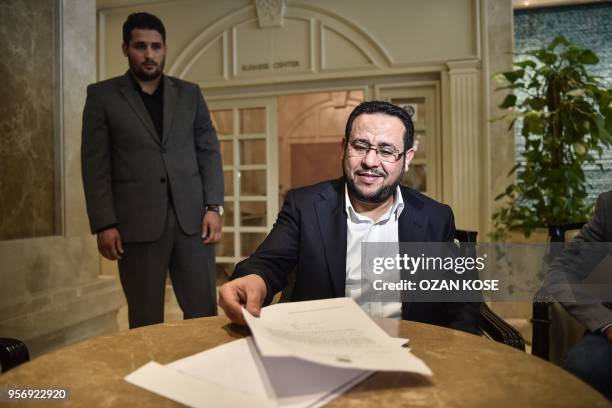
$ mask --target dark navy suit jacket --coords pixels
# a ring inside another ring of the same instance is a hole
[[[342,178],[292,190],[287,193],[284,205],[271,231],[264,241],[250,257],[237,264],[231,279],[251,274],[262,276],[269,290],[264,304],[269,304],[274,294],[285,288],[289,275],[295,270],[295,281],[291,297],[292,301],[312,300],[345,296],[347,232],[347,216],[345,210],[345,180]],[[453,214],[451,208],[409,188],[401,186],[404,208],[399,219],[398,233],[400,242],[449,242],[454,239],[455,229]],[[414,303],[402,304],[402,318],[477,333],[478,303]]]

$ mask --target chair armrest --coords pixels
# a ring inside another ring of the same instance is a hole
[[[532,318],[533,329],[532,338],[532,354],[549,361],[549,342],[551,319],[551,308],[553,301],[552,297],[543,290],[539,290],[534,297],[533,303]]]
[[[520,333],[513,327],[507,323],[497,315],[483,302],[480,306],[480,313],[479,326],[481,331],[486,335],[496,341],[518,349],[525,352],[525,343]]]
[[[26,345],[22,341],[9,338],[0,338],[0,371],[5,372],[10,369],[23,363],[29,361],[29,353]]]

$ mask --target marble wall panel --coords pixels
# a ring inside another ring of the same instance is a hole
[[[0,2],[0,56],[0,77],[2,81],[0,88],[0,198],[0,240],[53,235],[56,231],[56,195],[55,126],[54,119],[56,42],[55,38],[57,2],[48,0],[15,0]]]
[[[86,86],[96,81],[96,0],[0,0],[0,34],[0,45],[3,51],[13,47],[28,51],[32,61],[22,60],[24,66],[14,71],[30,75],[28,84],[34,87],[30,92],[41,93],[40,88],[51,81],[49,75],[33,66],[38,54],[47,52],[27,36],[16,38],[14,43],[5,40],[8,32],[4,27],[5,22],[16,30],[20,30],[19,24],[26,25],[29,31],[42,27],[28,20],[34,17],[45,4],[57,3],[57,30],[48,30],[49,34],[56,32],[61,53],[57,52],[61,69],[57,71],[61,86],[61,99],[47,99],[49,109],[56,109],[61,128],[54,145],[56,161],[53,166],[37,174],[54,171],[63,186],[57,197],[57,212],[61,207],[63,228],[56,235],[23,239],[0,240],[0,332],[1,336],[19,338],[25,342],[32,356],[96,335],[112,333],[117,330],[116,316],[119,309],[126,304],[117,276],[99,276],[99,261],[95,238],[89,232],[80,173],[81,118],[86,95]],[[0,156],[0,170],[14,179],[24,179],[26,175],[15,170],[7,173],[4,159]],[[29,151],[32,157],[33,151],[18,147],[10,146],[9,153]],[[3,87],[8,78],[4,75],[0,91],[6,94]],[[30,114],[27,119],[33,122],[40,119]],[[5,131],[0,130],[0,140],[7,138]],[[4,108],[7,97],[0,101],[0,109]],[[26,139],[22,137],[14,139],[22,144]],[[39,164],[38,158],[31,162],[32,167]]]

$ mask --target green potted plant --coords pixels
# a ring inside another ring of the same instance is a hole
[[[591,50],[579,48],[563,36],[557,36],[547,47],[521,53],[512,70],[497,76],[506,83],[501,89],[513,90],[499,107],[510,111],[501,118],[510,119],[510,130],[519,124],[524,143],[524,149],[518,162],[508,174],[514,176],[514,181],[495,200],[504,200],[504,204],[493,214],[494,230],[491,238],[498,240],[506,238],[511,230],[521,230],[527,238],[535,228],[585,221],[590,211],[585,174],[583,168],[584,164],[594,164],[605,148],[612,145],[612,90],[598,79],[587,72],[586,66],[599,63],[599,58]]]

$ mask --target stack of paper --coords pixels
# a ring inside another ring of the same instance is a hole
[[[300,407],[321,406],[364,379],[374,371],[405,371],[428,375],[433,374],[425,364],[401,346],[407,340],[391,338],[371,320],[351,298],[338,298],[325,300],[278,304],[262,309],[261,318],[256,318],[243,311],[254,337],[237,340],[174,362],[166,366],[151,362],[126,377],[127,381],[184,404],[192,406],[263,406]]]

